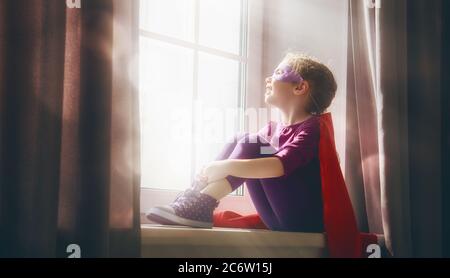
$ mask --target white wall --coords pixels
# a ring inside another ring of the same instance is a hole
[[[272,71],[288,51],[303,52],[312,56],[316,57],[330,67],[334,74],[338,84],[338,90],[337,95],[329,111],[332,112],[334,122],[336,142],[343,170],[345,158],[344,154],[345,148],[345,109],[347,66],[347,30],[348,0],[264,0],[263,5],[262,56],[262,77],[271,75]],[[261,106],[264,106],[262,93],[260,99]]]

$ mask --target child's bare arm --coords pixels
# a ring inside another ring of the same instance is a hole
[[[227,176],[232,176],[244,178],[258,179],[279,177],[284,175],[283,165],[280,159],[276,157],[267,157],[269,158],[245,159],[233,159],[218,161],[216,161],[208,165],[203,171],[202,175],[207,178],[208,183],[216,181],[224,178]]]
[[[230,175],[243,178],[252,178],[256,179],[273,178],[279,177],[284,175],[284,171],[282,161],[277,157],[270,157],[266,158],[250,159],[234,160],[230,160]]]

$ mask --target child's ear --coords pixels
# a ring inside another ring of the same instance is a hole
[[[304,94],[308,92],[310,87],[308,81],[304,81],[306,80],[303,81],[295,86],[294,89],[294,94],[296,95],[300,95]]]

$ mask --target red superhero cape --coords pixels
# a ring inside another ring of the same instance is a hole
[[[364,234],[359,232],[351,202],[339,163],[334,140],[334,132],[331,113],[327,113],[320,116],[320,132],[319,155],[322,189],[322,196],[324,208],[323,213],[324,224],[329,254],[332,258],[353,258],[364,257],[366,245],[378,242],[375,234]],[[242,216],[236,213],[229,211],[214,213],[214,226],[219,227],[247,228],[260,229],[267,229],[257,214]]]

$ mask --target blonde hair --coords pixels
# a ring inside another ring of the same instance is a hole
[[[301,53],[289,53],[283,58],[283,63],[287,63],[292,67],[294,71],[301,75],[304,80],[308,81],[310,88],[309,96],[310,100],[306,107],[307,111],[311,114],[318,115],[323,114],[330,105],[335,96],[337,89],[337,84],[333,74],[329,69],[329,68],[315,58]]]

